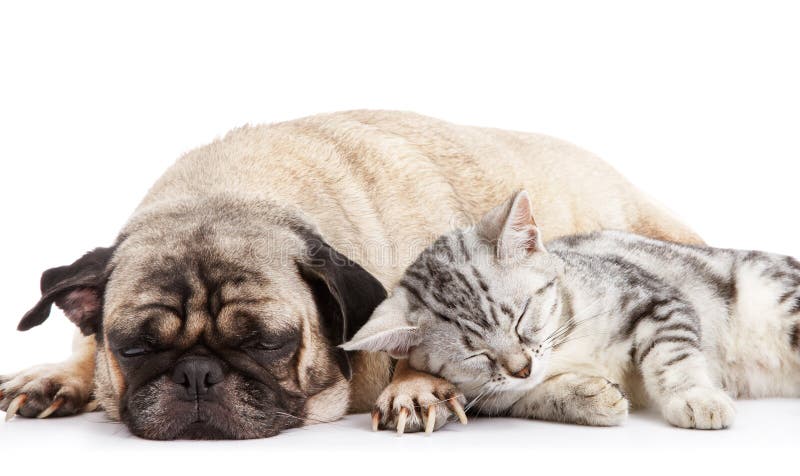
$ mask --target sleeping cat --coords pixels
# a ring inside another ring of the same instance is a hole
[[[389,298],[376,309],[369,322],[343,348],[350,350],[386,351],[396,358],[406,358],[412,368],[441,378],[439,389],[417,389],[402,395],[387,389],[378,404],[374,425],[403,425],[398,431],[439,428],[451,413],[442,404],[436,417],[435,406],[447,398],[460,411],[446,380],[461,390],[476,414],[523,417],[602,426],[621,424],[627,416],[629,405],[656,405],[669,423],[682,428],[719,429],[732,425],[735,412],[732,397],[800,397],[800,262],[788,257],[752,251],[739,251],[662,242],[615,230],[562,238],[543,244],[532,214],[532,204],[524,190],[490,212],[474,227],[454,231],[439,238],[415,260]]]

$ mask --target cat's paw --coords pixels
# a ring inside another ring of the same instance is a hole
[[[629,409],[629,401],[620,386],[602,377],[566,372],[551,376],[512,405],[510,409],[511,416],[594,426],[618,426],[626,421]]]
[[[732,424],[735,417],[735,409],[733,400],[722,389],[699,387],[695,387],[674,395],[668,399],[663,409],[663,413],[668,422],[677,427],[697,429],[723,429],[728,427]]]
[[[41,418],[72,415],[80,412],[93,410],[97,406],[89,403],[93,384],[91,376],[69,364],[44,364],[27,369],[15,375],[0,377],[0,410],[6,411],[6,422],[16,415]]]
[[[626,421],[629,411],[629,402],[625,394],[618,385],[602,377],[586,377],[574,387],[576,398],[577,409],[579,409],[579,423],[595,426],[617,426],[622,424]]]
[[[379,396],[372,414],[372,422],[373,430],[384,429],[396,430],[398,434],[422,431],[429,433],[442,427],[457,416],[464,425],[467,421],[463,408],[466,401],[462,393],[446,380],[423,373],[410,371],[401,379],[391,382]]]

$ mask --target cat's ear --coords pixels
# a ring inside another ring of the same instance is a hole
[[[418,327],[410,315],[407,297],[403,289],[399,288],[393,296],[387,299],[377,307],[368,321],[350,340],[339,347],[347,351],[363,350],[361,351],[379,352],[384,351],[394,358],[406,358],[412,348],[419,343]]]
[[[503,259],[528,256],[534,252],[546,251],[541,239],[541,233],[533,217],[531,200],[526,190],[520,190],[504,203],[488,212],[477,225],[478,232],[483,238],[496,245],[498,258]]]

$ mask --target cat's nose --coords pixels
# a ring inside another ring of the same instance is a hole
[[[526,355],[522,355],[512,359],[508,359],[505,366],[508,373],[512,376],[518,378],[527,378],[531,375],[532,362],[530,357]]]

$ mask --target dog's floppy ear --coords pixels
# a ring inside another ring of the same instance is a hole
[[[90,335],[97,331],[102,315],[103,296],[108,278],[107,267],[115,248],[98,248],[88,253],[70,265],[49,269],[42,274],[40,285],[42,296],[38,303],[24,315],[18,326],[18,330],[25,331],[41,324],[48,318],[53,302],[57,305],[73,323],[77,325],[83,334]]]
[[[347,353],[338,346],[350,339],[367,321],[375,308],[386,298],[387,294],[381,283],[357,263],[346,257],[334,249],[319,236],[306,231],[303,236],[308,245],[306,258],[297,264],[301,274],[311,287],[320,316],[323,331],[333,346],[336,357],[343,374],[349,379],[352,373]]]

